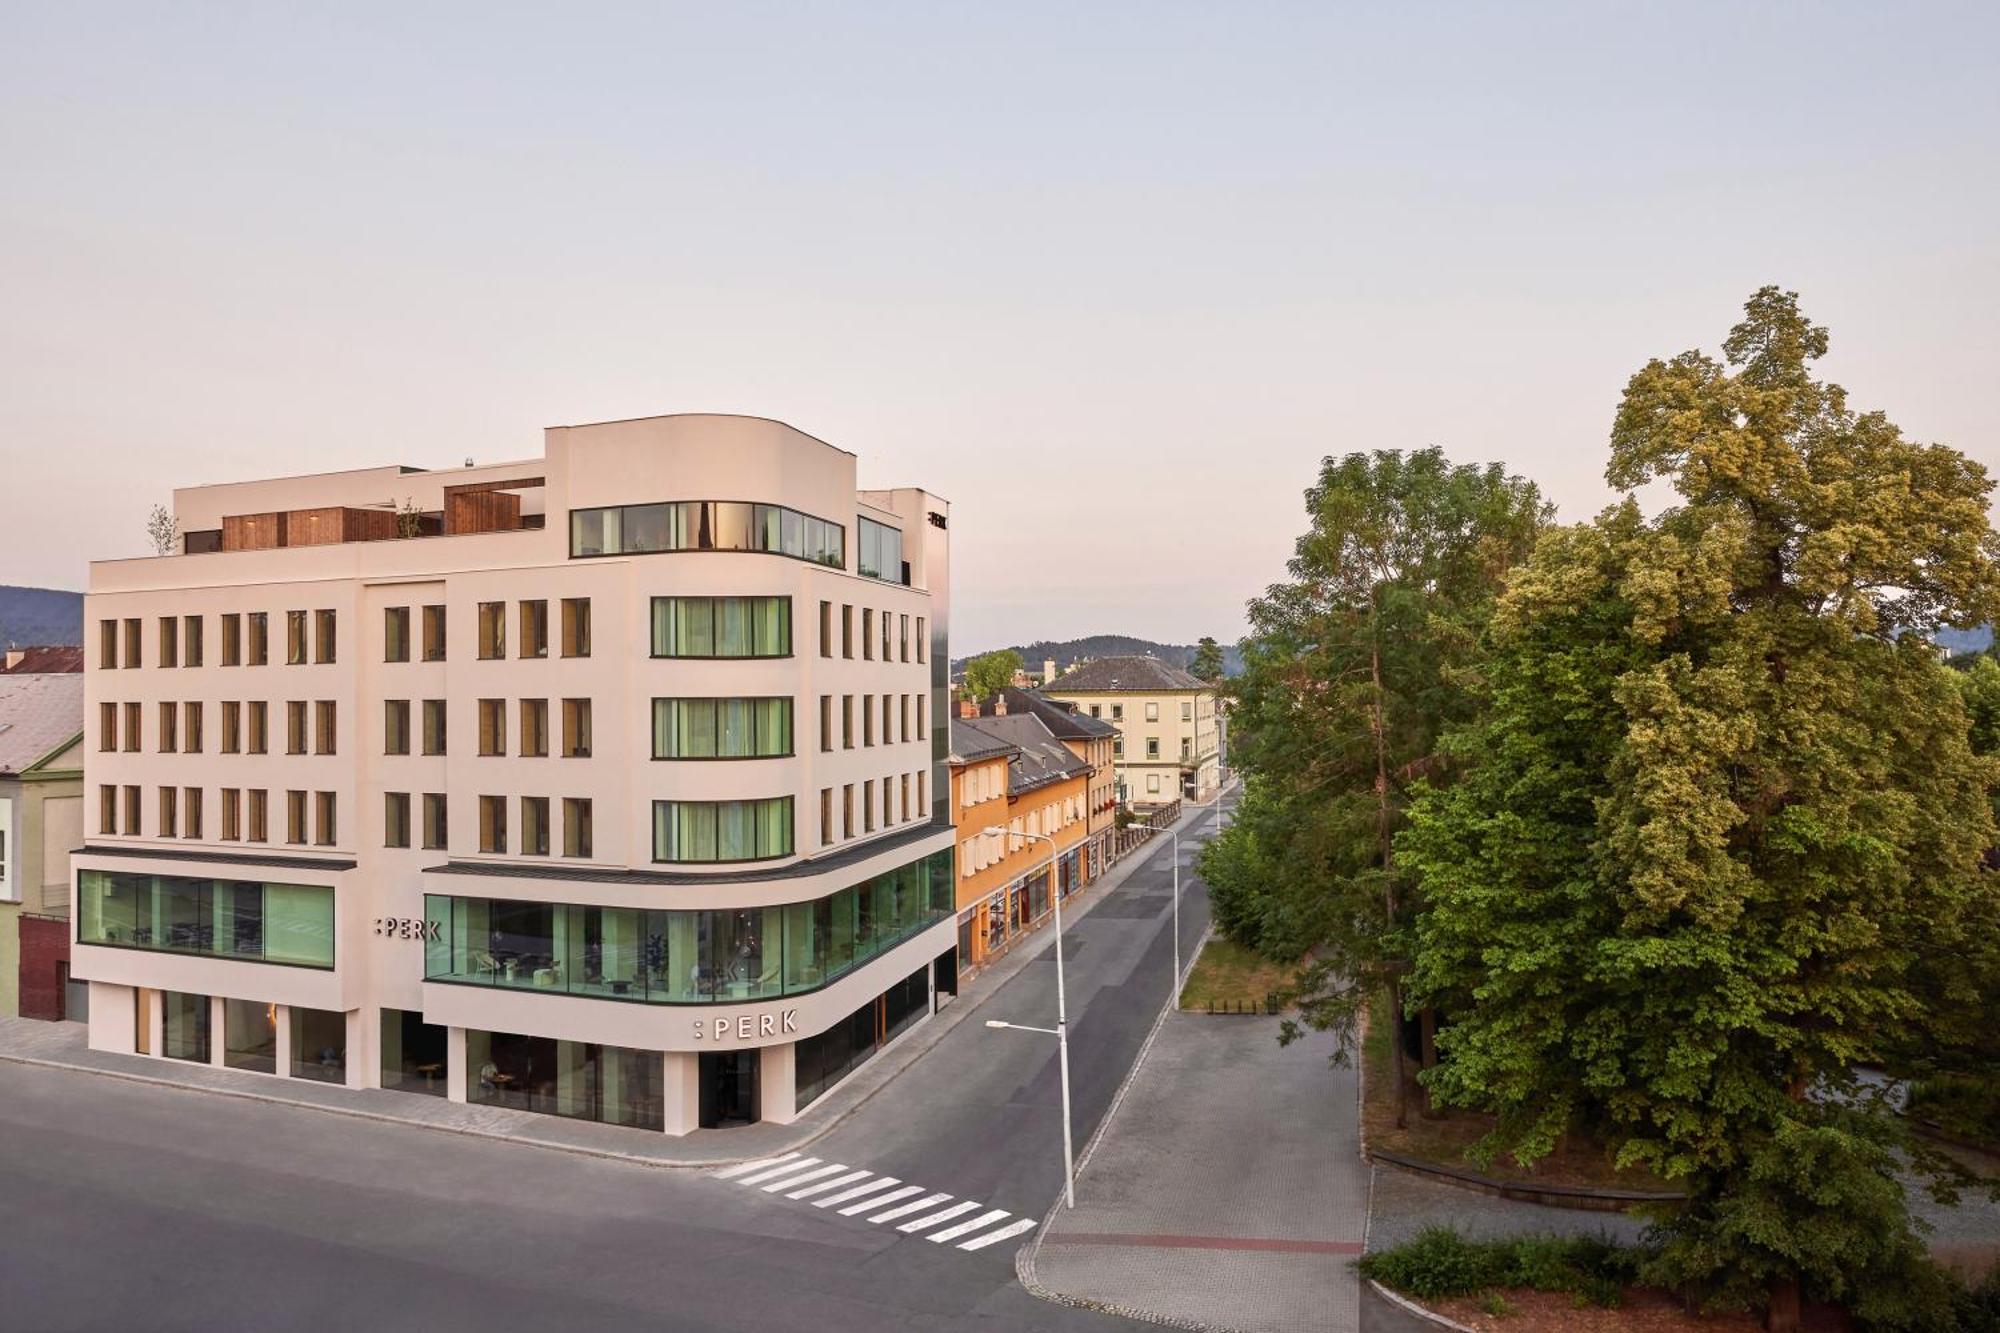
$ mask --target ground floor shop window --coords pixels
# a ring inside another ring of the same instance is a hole
[[[264,1002],[228,999],[224,1003],[225,1064],[229,1067],[274,1074],[277,1069],[277,1029],[276,1006]]]
[[[344,1013],[292,1006],[290,1011],[291,1074],[295,1077],[338,1083],[346,1082],[346,1017]]]
[[[930,966],[925,965],[820,1034],[798,1041],[795,1046],[796,1110],[804,1109],[867,1061],[885,1044],[931,1012]]]
[[[658,1052],[524,1035],[466,1030],[467,1101],[566,1117],[655,1130],[664,1129],[663,1056]]]
[[[166,1057],[204,1063],[210,1062],[210,1000],[208,996],[177,992],[161,992],[163,1014],[163,1053]]]
[[[447,1095],[446,1070],[448,1043],[448,1028],[424,1022],[421,1013],[385,1008],[380,1012],[381,1086],[386,1089],[443,1097]]]

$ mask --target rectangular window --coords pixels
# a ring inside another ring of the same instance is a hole
[[[842,698],[842,718],[841,727],[842,749],[854,749],[854,696],[845,694]]]
[[[862,793],[863,833],[872,833],[875,829],[875,804],[874,800],[875,790],[873,781],[861,783]]]
[[[563,856],[569,858],[590,858],[593,854],[593,806],[590,798],[564,798],[562,806],[563,816]]]
[[[1160,714],[1158,701],[1150,701],[1144,704],[1144,720],[1148,722],[1158,722]]]
[[[315,818],[314,822],[315,844],[332,847],[337,842],[336,815],[336,796],[334,792],[320,791],[315,794]]]
[[[276,1073],[276,1005],[232,998],[224,1000],[224,1064],[229,1067],[263,1073]]]
[[[118,834],[117,787],[111,784],[100,784],[99,789],[99,826],[101,834],[114,835]]]
[[[158,823],[156,835],[161,838],[178,837],[178,789],[171,786],[161,786],[157,791]]]
[[[225,841],[241,841],[241,790],[234,788],[222,788],[220,792],[221,820],[221,839]]]
[[[496,660],[506,657],[506,622],[504,602],[483,602],[478,604],[477,615],[477,657],[482,660]]]
[[[562,700],[562,757],[589,757],[592,745],[591,726],[591,700],[587,698],[574,698]]]
[[[247,797],[247,840],[260,843],[268,841],[268,789],[249,789]]]
[[[123,827],[126,834],[136,836],[141,833],[141,787],[137,785],[125,785],[123,789],[123,800],[124,810]]]
[[[175,703],[163,701],[158,704],[158,716],[159,724],[156,750],[160,753],[172,753],[178,750],[178,707]]]
[[[207,995],[162,991],[160,995],[163,1014],[163,1056],[205,1065],[211,1062],[211,998]]]
[[[117,750],[118,724],[118,712],[116,703],[104,702],[99,707],[99,752],[111,752]]]
[[[899,777],[900,820],[906,822],[910,819],[910,775],[904,774]]]
[[[926,619],[920,616],[915,618],[915,656],[918,663],[926,662],[927,643],[926,634]]]
[[[899,584],[903,582],[902,532],[898,529],[863,516],[857,516],[857,570],[861,575]]]
[[[1160,790],[1160,778],[1158,774],[1147,774],[1147,790],[1149,794],[1158,794]]]
[[[291,610],[286,613],[287,625],[287,651],[286,660],[288,665],[306,664],[309,648],[307,644],[308,628],[307,613],[303,610]]]
[[[891,649],[892,634],[891,613],[885,610],[880,613],[879,621],[881,632],[881,660],[886,662],[892,660]]]
[[[135,702],[123,704],[124,728],[122,742],[122,749],[127,752],[138,752],[142,747],[142,705]]]
[[[1186,722],[1193,720],[1193,703],[1190,701],[1183,701],[1181,705],[1181,721]]]
[[[854,785],[850,784],[843,784],[842,835],[844,839],[851,839],[855,834]]]
[[[548,797],[521,797],[521,854],[533,856],[547,856],[549,851],[549,826],[550,802]]]
[[[504,796],[482,795],[479,799],[479,850],[484,853],[504,854],[507,850],[507,802]]]
[[[184,667],[199,668],[204,664],[204,619],[197,614],[183,617],[183,643],[182,660]]]
[[[178,665],[178,618],[174,616],[161,616],[159,620],[159,642],[158,665],[163,668],[171,668]]]
[[[906,663],[910,661],[910,617],[906,614],[898,614],[899,660]]]
[[[587,658],[591,656],[591,604],[589,598],[566,598],[561,601],[562,656],[569,658]]]
[[[836,568],[845,568],[844,529],[841,525],[777,505],[740,502],[690,500],[571,510],[570,519],[570,551],[572,558],[694,550],[737,550],[778,554]]]
[[[437,662],[446,660],[446,606],[439,604],[433,604],[422,607],[422,628],[423,634],[422,657],[425,662]]]
[[[784,757],[792,754],[792,699],[788,696],[758,698],[654,698],[653,703],[653,759],[718,759]]]
[[[788,596],[756,597],[656,597],[652,599],[651,652],[655,658],[744,658],[787,657],[791,655],[791,600]]]
[[[338,1084],[345,1082],[346,1016],[343,1012],[288,1006],[290,1033],[290,1072],[292,1077]]]
[[[480,699],[477,706],[478,718],[478,755],[485,757],[505,755],[506,717],[506,702],[501,699]]]
[[[833,789],[830,787],[820,790],[820,841],[822,846],[830,845],[834,842],[833,813]]]
[[[286,754],[301,755],[306,753],[307,704],[303,701],[288,701],[286,706],[287,728]]]
[[[1121,735],[1114,738],[1113,744],[1114,750],[1114,758],[1124,758],[1124,737]]]
[[[182,807],[182,838],[199,839],[203,837],[203,789],[198,787],[183,788]]]
[[[910,720],[911,695],[903,694],[898,697],[898,737],[900,742],[906,743],[911,739]]]
[[[247,664],[254,666],[267,665],[269,660],[269,643],[268,612],[254,612],[247,615],[248,637],[246,657]]]
[[[268,702],[259,700],[248,702],[248,730],[247,753],[260,755],[268,753]]]
[[[919,740],[928,739],[926,719],[926,697],[920,694],[915,697],[915,709],[916,731]]]
[[[391,699],[384,702],[384,732],[383,753],[390,756],[402,756],[410,754],[410,701]]]
[[[307,793],[302,790],[288,790],[286,794],[286,843],[296,845],[304,845],[308,840],[307,817]]]
[[[428,850],[445,850],[448,845],[448,803],[444,793],[426,793],[423,797],[423,847]]]
[[[1180,756],[1184,759],[1192,758],[1192,742],[1191,738],[1183,737],[1180,740]]]
[[[114,619],[100,619],[100,626],[98,652],[98,663],[101,669],[115,669],[119,666],[118,655],[118,622]]]
[[[1145,757],[1150,760],[1159,758],[1160,750],[1160,743],[1158,737],[1148,737],[1146,741]]]
[[[241,726],[242,706],[240,701],[222,701],[221,706],[221,752],[229,754],[241,753]]]
[[[1111,720],[1114,722],[1122,721],[1124,712],[1123,705],[1118,703],[1111,704]]]
[[[384,608],[384,661],[388,663],[407,663],[410,659],[410,608],[406,606]]]
[[[128,669],[136,669],[142,666],[141,619],[134,617],[125,619],[123,623],[124,667]]]
[[[870,608],[863,608],[861,612],[861,624],[862,656],[864,660],[874,660],[873,644],[874,611]]]
[[[842,657],[848,659],[854,658],[854,607],[844,603],[841,608],[842,634]]]
[[[546,757],[548,753],[548,703],[546,699],[523,699],[519,701],[520,723],[519,754],[524,757]]]
[[[199,753],[203,751],[204,737],[204,726],[203,703],[199,701],[188,701],[183,704],[182,752],[187,753]]]
[[[831,752],[833,748],[832,696],[823,694],[819,698],[819,749],[823,752]]]
[[[832,602],[822,599],[819,603],[819,655],[824,658],[832,658]]]
[[[654,801],[654,861],[679,863],[707,863],[769,859],[793,854],[793,798],[785,796],[756,800],[699,802]]]
[[[336,662],[336,612],[327,608],[314,612],[314,661],[319,664],[330,664]]]
[[[322,700],[315,703],[314,752],[320,755],[331,755],[336,753],[336,702],[331,700]]]
[[[880,702],[881,714],[881,731],[882,743],[887,746],[892,740],[892,712],[893,696],[886,693],[881,696]]]
[[[426,699],[422,705],[422,753],[427,756],[440,756],[447,753],[447,722],[446,701],[441,699]]]
[[[520,634],[519,655],[523,659],[544,658],[548,656],[548,604],[546,600],[536,599],[519,601],[519,630]]]
[[[862,746],[871,748],[875,743],[874,711],[872,705],[872,696],[864,695],[860,697],[860,709],[862,725]]]

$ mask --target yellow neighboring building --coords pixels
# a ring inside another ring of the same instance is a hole
[[[1116,764],[1118,799],[1139,808],[1168,804],[1179,798],[1202,802],[1213,798],[1220,781],[1218,720],[1215,687],[1180,668],[1150,656],[1116,656],[1084,661],[1055,679],[1042,693],[1059,703],[1074,704],[1082,714],[1105,721],[1117,729]]]
[[[949,764],[952,814],[958,840],[955,859],[960,972],[975,970],[1003,953],[1052,913],[1055,891],[1067,896],[1083,885],[1090,840],[1090,767],[1034,713],[997,713],[956,719],[951,723]],[[1055,879],[1051,879],[1051,846],[1043,837],[1054,839]]]

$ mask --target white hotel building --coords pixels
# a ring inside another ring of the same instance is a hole
[[[855,457],[773,420],[690,414],[550,429],[542,458],[441,472],[392,467],[176,491],[184,554],[94,563],[86,607],[86,846],[75,855],[73,975],[89,982],[93,1047],[665,1130],[791,1120],[887,1041],[928,1014],[955,976],[947,743],[948,505],[919,489],[857,490]]]

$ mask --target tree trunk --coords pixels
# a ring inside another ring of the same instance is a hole
[[[1769,1290],[1769,1304],[1764,1327],[1768,1333],[1797,1333],[1801,1326],[1801,1301],[1799,1283],[1795,1277],[1773,1278]]]
[[[1421,1068],[1427,1070],[1436,1066],[1436,1010],[1430,1006],[1426,1006],[1419,1011],[1421,1050]],[[1420,1113],[1427,1118],[1439,1118],[1442,1113],[1435,1104],[1429,1085],[1424,1085],[1422,1089],[1423,1104]]]
[[[1392,1047],[1392,1076],[1395,1087],[1395,1126],[1399,1129],[1407,1128],[1408,1110],[1408,1080],[1404,1039],[1403,1004],[1400,980],[1393,976],[1389,979],[1389,998],[1391,1011],[1390,1036]]]

